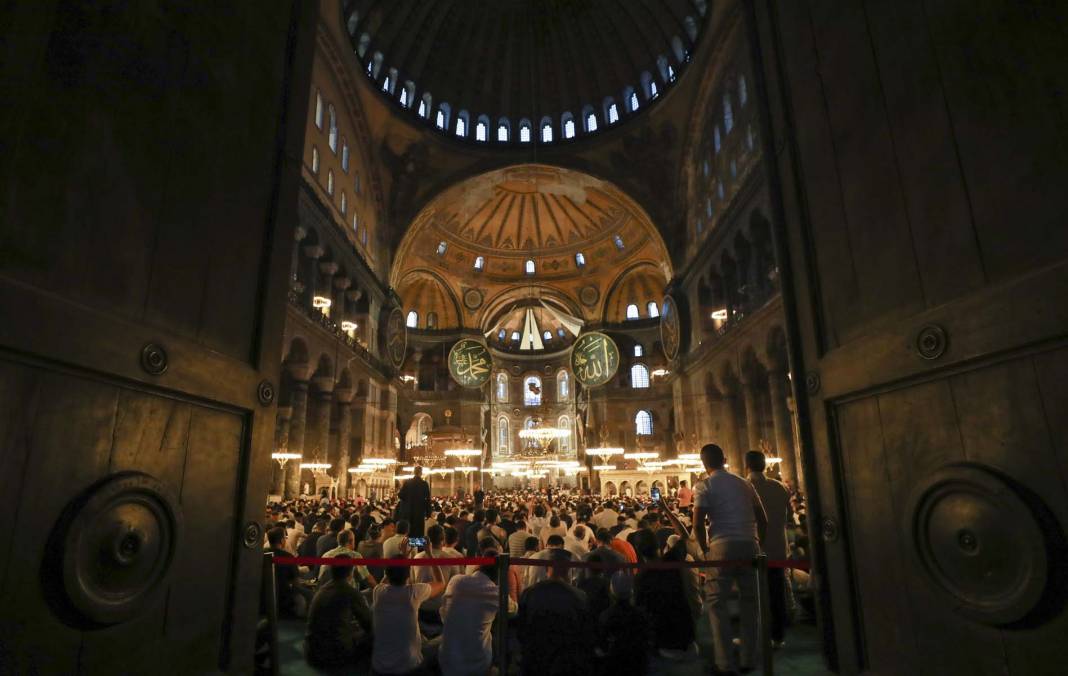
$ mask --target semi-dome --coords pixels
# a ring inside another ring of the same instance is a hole
[[[355,51],[376,88],[407,113],[450,136],[491,145],[560,142],[589,135],[625,121],[651,105],[681,76],[704,29],[707,6],[706,0],[645,0],[638,2],[604,0],[352,0],[345,5],[344,21]]]

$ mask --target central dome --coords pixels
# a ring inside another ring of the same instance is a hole
[[[356,53],[377,89],[410,114],[447,135],[490,144],[554,143],[592,134],[640,113],[676,81],[689,61],[703,28],[707,7],[705,0],[643,0],[639,2],[608,0],[352,0],[345,5],[346,28]]]

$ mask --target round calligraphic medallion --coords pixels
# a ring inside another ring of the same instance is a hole
[[[678,355],[681,339],[681,334],[678,308],[672,296],[664,296],[660,317],[660,330],[661,342],[665,356],[670,361],[674,361]]]
[[[407,344],[407,331],[402,310],[398,307],[394,307],[391,311],[386,326],[386,346],[391,362],[396,368],[400,368],[404,360]]]
[[[492,369],[492,357],[485,345],[474,339],[461,339],[454,345],[450,351],[448,360],[449,370],[452,377],[460,386],[467,388],[480,388],[489,380]]]
[[[594,332],[581,335],[573,345],[571,356],[571,365],[577,381],[586,387],[594,387],[602,385],[610,381],[618,369],[620,358],[618,347],[610,337],[602,333]]]

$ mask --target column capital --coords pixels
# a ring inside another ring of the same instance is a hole
[[[363,294],[363,290],[359,288],[349,288],[346,292],[346,296],[349,301],[353,302],[357,302],[362,298]]]
[[[322,273],[328,275],[332,275],[336,274],[339,268],[338,263],[331,261],[327,261],[319,263],[319,268]]]
[[[333,284],[336,289],[344,291],[350,287],[353,281],[348,277],[338,276],[333,279]]]
[[[347,409],[351,406],[355,391],[354,388],[347,387],[345,388],[338,388],[334,390],[334,397],[339,407]]]
[[[303,247],[304,255],[312,259],[318,259],[325,255],[325,248],[321,245],[307,245]]]

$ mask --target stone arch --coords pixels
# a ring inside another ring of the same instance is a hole
[[[617,495],[618,490],[614,482],[610,481],[604,481],[603,487],[603,491],[605,495],[609,496],[613,496]]]

